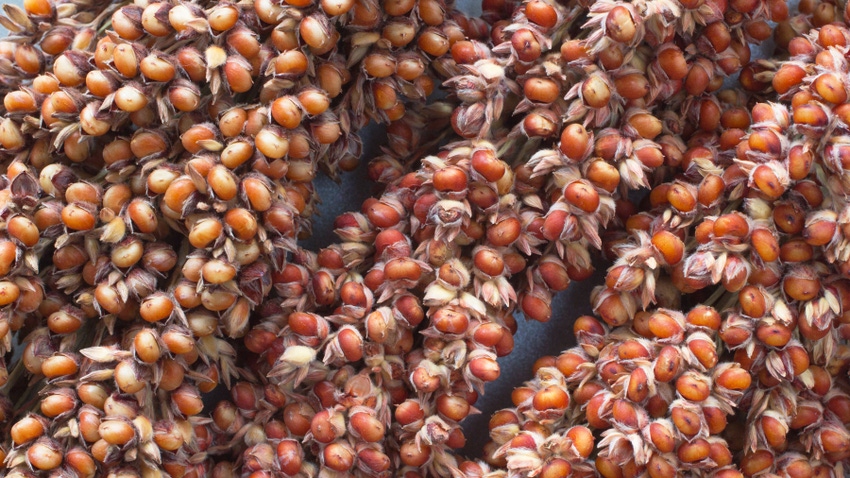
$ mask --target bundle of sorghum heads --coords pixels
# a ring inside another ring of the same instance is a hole
[[[484,1],[482,18],[468,18],[444,0],[256,0],[252,2],[73,2],[25,0],[23,7],[4,6],[0,22],[11,34],[0,42],[0,162],[0,410],[2,473],[7,476],[223,477],[354,476],[651,476],[841,476],[850,456],[850,327],[850,257],[845,168],[850,167],[850,118],[847,14],[839,3],[803,0],[793,16],[785,2],[772,0]],[[512,393],[513,408],[494,413],[484,456],[463,458],[464,420],[513,347],[517,315],[550,321],[553,297],[576,280],[588,279],[601,259],[611,266],[589,300],[597,317],[581,316],[573,325],[576,347],[535,362],[534,378]],[[333,223],[340,241],[313,252],[297,242],[309,236],[318,198],[314,178],[353,170],[362,154],[361,130],[371,121],[386,124],[387,147],[366,166],[380,193]],[[774,37],[777,48],[772,57],[752,59],[751,46]]]
[[[513,393],[514,407],[494,414],[490,424],[492,442],[485,449],[486,463],[467,462],[461,467],[486,476],[652,476],[844,476],[850,452],[846,316],[848,300],[843,216],[846,208],[844,138],[848,131],[846,78],[848,30],[837,7],[805,4],[795,22],[821,27],[790,34],[786,23],[776,35],[788,53],[744,67],[739,92],[719,91],[713,100],[723,105],[712,128],[705,128],[699,116],[696,128],[680,129],[679,165],[658,178],[637,208],[622,211],[623,228],[609,227],[603,236],[604,252],[614,263],[590,300],[599,318],[581,317],[573,326],[578,346],[535,363],[535,377]],[[593,431],[590,453],[582,426]]]

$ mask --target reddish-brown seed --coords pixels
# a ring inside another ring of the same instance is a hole
[[[567,392],[562,389],[555,386],[550,386],[535,392],[532,402],[534,409],[539,411],[552,410],[564,410],[568,406],[570,401]]]
[[[631,401],[622,399],[614,401],[612,408],[612,416],[618,427],[628,430],[635,430],[638,425],[638,418],[637,411]]]
[[[516,217],[508,217],[488,227],[486,233],[488,241],[496,247],[507,247],[518,239],[522,230],[521,222]]]
[[[773,453],[768,450],[760,449],[744,455],[741,461],[740,467],[745,476],[749,477],[753,476],[762,471],[767,469],[773,465],[774,459]]]
[[[684,243],[680,238],[671,232],[662,230],[655,233],[652,237],[651,241],[654,247],[660,252],[667,264],[672,266],[678,264],[681,260],[684,254]]]
[[[719,330],[722,320],[721,315],[713,307],[702,305],[700,305],[690,310],[686,316],[686,321],[690,324],[697,327],[704,327],[713,330]]]
[[[102,421],[98,430],[103,440],[112,445],[123,445],[130,441],[135,435],[135,431],[133,426],[128,420],[114,419]]]
[[[772,84],[776,92],[780,94],[784,94],[801,83],[806,74],[805,70],[801,67],[793,64],[786,64],[778,69],[772,80]]]
[[[424,443],[417,444],[417,443],[411,440],[403,443],[399,450],[401,462],[405,465],[409,466],[418,467],[426,463],[430,457],[431,453],[431,447]]]
[[[756,228],[751,235],[751,243],[756,253],[766,262],[773,262],[779,258],[780,248],[777,238],[768,228]]]
[[[142,318],[149,322],[156,322],[161,321],[169,317],[173,311],[174,305],[170,298],[167,295],[159,293],[160,294],[155,293],[147,297],[141,302],[139,312]]]
[[[478,357],[470,361],[467,366],[471,374],[481,380],[486,382],[495,381],[500,376],[500,368],[498,364],[495,360],[488,357]]]
[[[353,431],[355,431],[359,437],[368,442],[378,442],[384,438],[385,428],[383,424],[376,418],[370,414],[360,412],[362,413],[355,413],[349,417],[349,425]]]
[[[722,410],[713,406],[707,406],[703,405],[703,414],[706,420],[706,424],[708,425],[708,430],[710,434],[715,435],[722,433],[728,425],[727,414]]]
[[[437,410],[440,414],[449,419],[458,422],[464,419],[469,414],[471,407],[469,403],[463,396],[443,394],[437,397],[436,404]]]
[[[293,476],[297,474],[301,468],[303,461],[303,451],[299,442],[292,439],[284,439],[279,442],[276,448],[276,454],[281,471],[286,475]]]
[[[20,445],[36,439],[45,433],[45,428],[41,421],[32,416],[26,416],[15,423],[12,427],[10,432],[10,436],[15,445]]]
[[[820,292],[821,285],[820,280],[815,277],[802,277],[786,276],[783,282],[783,290],[789,297],[795,300],[802,301],[813,300]]]
[[[805,224],[805,213],[799,205],[794,202],[783,202],[775,206],[773,210],[773,219],[776,226],[783,232],[794,235],[803,231]]]
[[[601,407],[605,398],[604,394],[596,394],[587,402],[586,409],[586,417],[588,425],[591,427],[601,430],[607,429],[611,426],[609,422],[606,418],[603,418]]]
[[[662,69],[672,81],[679,80],[684,78],[688,75],[689,67],[682,51],[676,47],[671,47],[663,50],[658,54],[657,60]]]
[[[738,299],[742,312],[747,315],[754,318],[761,318],[767,311],[767,305],[763,294],[756,286],[745,286],[739,293]]]
[[[47,358],[42,362],[41,367],[42,374],[46,377],[50,379],[62,376],[74,374],[78,371],[79,367],[76,359],[72,356],[65,354],[57,354]]]
[[[67,451],[64,458],[66,464],[75,472],[80,476],[94,476],[97,470],[97,467],[92,455],[81,447],[77,446]]]
[[[675,426],[680,432],[689,437],[695,436],[700,431],[701,425],[700,417],[695,413],[680,407],[674,407],[671,413],[671,418]]]
[[[325,465],[332,470],[339,472],[344,472],[350,470],[354,463],[355,455],[350,445],[339,442],[334,442],[326,446],[323,451],[323,461]]]
[[[688,342],[688,347],[700,363],[702,365],[707,369],[713,368],[718,363],[718,355],[713,341],[703,340],[692,340]]]
[[[836,104],[843,104],[847,99],[847,92],[840,78],[835,74],[831,72],[826,72],[817,77],[812,84],[815,91],[826,101]]]
[[[0,281],[0,306],[3,306],[11,304],[18,300],[21,296],[21,291],[19,287],[16,283],[9,281]]]
[[[669,453],[675,450],[676,442],[676,438],[671,429],[659,422],[654,422],[649,425],[649,434],[651,443],[656,449],[662,453]]]
[[[708,382],[696,372],[689,371],[679,376],[676,382],[676,389],[682,397],[693,402],[700,402],[706,400],[709,396],[711,392],[710,382]]]
[[[574,161],[580,161],[588,151],[590,146],[590,135],[586,129],[580,123],[573,123],[566,126],[562,131],[559,146],[560,151],[570,159]]]
[[[789,327],[781,323],[774,323],[764,322],[759,324],[756,330],[756,337],[764,344],[771,347],[782,348],[789,342],[792,337],[792,329]]]
[[[576,181],[569,184],[564,190],[564,197],[566,201],[585,212],[590,213],[595,212],[599,206],[600,199],[598,194],[593,187],[580,181]]]
[[[616,42],[628,44],[634,39],[637,31],[637,27],[630,11],[625,6],[616,6],[608,12],[605,22],[605,30],[608,36]]]
[[[581,90],[581,97],[588,106],[594,108],[601,108],[607,106],[611,96],[611,92],[607,83],[602,79],[600,75],[593,75],[588,78],[582,83]]]
[[[578,453],[578,455],[585,459],[589,457],[592,452],[594,444],[594,438],[590,429],[584,426],[573,426],[564,434],[573,441],[573,445]]]
[[[710,445],[705,439],[699,438],[691,442],[687,442],[680,445],[677,451],[677,455],[680,460],[685,463],[694,463],[708,458],[711,450]]]
[[[752,178],[754,183],[759,190],[769,198],[772,199],[776,199],[783,195],[786,189],[777,175],[768,165],[763,164],[756,167],[752,174]]]
[[[36,469],[45,471],[54,469],[60,466],[64,457],[63,451],[58,442],[47,438],[42,438],[28,448],[26,453],[27,461]]]
[[[454,166],[448,166],[450,167],[443,168],[435,172],[432,179],[435,190],[442,192],[457,192],[464,191],[467,187],[467,175],[462,169]]]
[[[666,339],[677,335],[682,332],[682,326],[671,316],[661,312],[656,312],[649,318],[649,329],[655,336],[661,339]]]
[[[545,28],[552,28],[556,24],[558,17],[555,9],[546,2],[538,0],[533,0],[525,5],[525,16],[531,21]]]
[[[759,425],[766,441],[768,445],[775,449],[779,449],[786,445],[786,437],[787,429],[785,423],[780,422],[780,420],[773,416],[765,415],[760,418]]]
[[[631,372],[626,393],[627,397],[632,401],[636,403],[641,403],[648,397],[649,391],[648,377],[643,368],[637,368]]]

